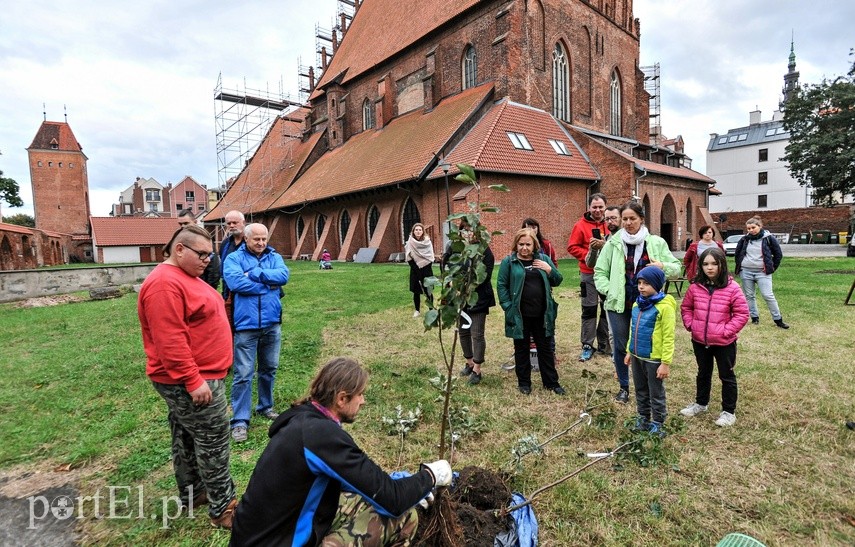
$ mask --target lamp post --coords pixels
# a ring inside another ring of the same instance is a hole
[[[450,216],[450,199],[448,179],[448,173],[451,167],[451,165],[442,158],[439,166],[444,173],[445,185],[445,190],[447,206],[447,216]]]

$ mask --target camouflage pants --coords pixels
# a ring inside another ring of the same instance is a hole
[[[338,510],[328,534],[321,543],[321,547],[344,547],[348,546],[369,547],[409,547],[418,527],[418,517],[415,507],[397,519],[380,516],[375,509],[358,494],[343,492],[340,497]]]
[[[230,475],[229,461],[230,453],[229,438],[230,434],[224,380],[211,380],[206,381],[213,394],[211,404],[204,406],[196,406],[184,385],[170,385],[153,382],[153,386],[165,401],[169,410],[168,419],[172,435],[172,454],[174,471],[180,497],[184,506],[189,506],[195,496],[206,491],[209,502],[209,514],[213,517],[219,516],[225,509],[231,499],[236,496],[234,484]]]

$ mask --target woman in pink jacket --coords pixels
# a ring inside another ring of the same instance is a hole
[[[717,365],[719,377],[722,383],[722,411],[715,424],[724,427],[731,426],[736,422],[735,412],[738,394],[735,368],[737,348],[736,343],[738,334],[747,323],[749,318],[748,306],[740,287],[729,275],[725,253],[716,246],[701,252],[698,271],[682,301],[681,308],[682,319],[686,329],[691,332],[693,348],[698,366],[696,381],[696,401],[679,412],[686,417],[692,417],[707,411],[710,397],[713,362]]]

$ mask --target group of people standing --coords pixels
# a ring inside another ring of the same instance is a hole
[[[164,248],[165,261],[153,270],[142,285],[138,300],[138,312],[147,361],[146,374],[166,404],[172,439],[173,467],[182,507],[192,516],[194,508],[208,504],[211,525],[232,530],[231,545],[289,544],[364,545],[407,545],[416,533],[418,520],[414,505],[429,502],[433,488],[451,484],[451,467],[445,459],[422,465],[416,474],[392,478],[371,461],[340,425],[354,421],[363,403],[368,375],[357,361],[336,357],[319,370],[311,385],[309,395],[280,416],[274,409],[273,385],[279,361],[283,288],[290,276],[281,256],[267,244],[268,229],[259,223],[247,224],[239,210],[226,214],[227,237],[216,255],[209,232],[187,218]],[[236,442],[245,442],[252,413],[252,385],[257,360],[258,396],[255,414],[273,422],[268,432],[271,439],[260,458],[239,504],[230,471],[230,437]],[[207,274],[218,257],[221,263],[222,295]],[[231,401],[232,417],[229,421],[225,378],[232,369]]]
[[[737,386],[735,372],[737,335],[747,322],[759,323],[755,287],[766,301],[776,326],[786,329],[772,289],[771,277],[781,262],[781,247],[756,216],[746,221],[747,234],[737,246],[735,274],[742,278],[741,288],[729,273],[726,256],[712,226],[702,226],[681,262],[673,256],[666,241],[647,230],[643,206],[633,200],[621,206],[608,206],[606,197],[599,193],[589,196],[587,210],[571,230],[566,250],[578,261],[580,276],[581,316],[581,362],[590,360],[597,352],[611,356],[618,385],[614,400],[625,405],[630,399],[630,374],[635,388],[638,428],[664,435],[663,424],[667,415],[663,380],[669,377],[674,348],[676,317],[690,333],[698,367],[695,401],[680,411],[689,418],[708,410],[713,369],[717,366],[722,386],[722,411],[715,424],[730,427],[736,420]],[[505,314],[505,333],[514,343],[514,367],[520,393],[531,394],[530,346],[536,349],[543,388],[564,396],[555,365],[555,320],[558,306],[551,291],[563,281],[552,244],[544,238],[537,221],[528,218],[514,235],[513,246],[500,263],[496,288],[499,303]],[[479,317],[471,329],[459,328],[466,365],[461,373],[474,385],[481,382],[484,359],[484,319],[494,301],[491,287],[479,287]],[[405,248],[410,268],[410,287],[418,316],[425,278],[432,276],[432,245],[423,225],[415,225]],[[690,285],[680,305],[664,291],[667,278],[677,278],[683,269]],[[494,259],[491,251],[488,272],[492,272]]]

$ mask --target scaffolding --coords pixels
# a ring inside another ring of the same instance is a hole
[[[230,184],[241,172],[267,134],[271,125],[279,113],[292,107],[299,107],[302,103],[290,99],[284,92],[281,80],[278,93],[248,88],[245,81],[242,89],[228,89],[223,87],[222,74],[219,74],[216,86],[214,90],[218,169],[218,186],[227,189]]]
[[[655,145],[659,145],[663,139],[661,124],[661,112],[660,63],[655,63],[654,65],[641,67],[640,68],[644,74],[644,89],[649,95],[649,144]]]

